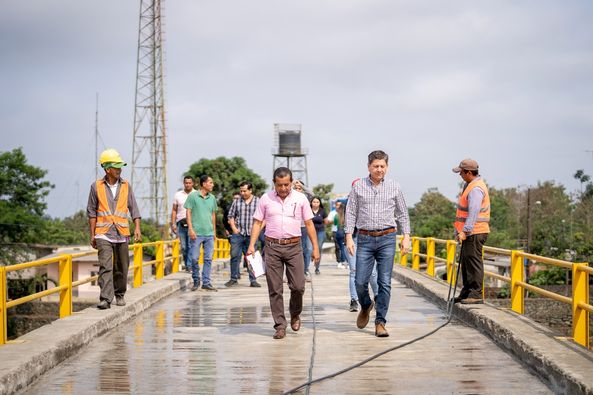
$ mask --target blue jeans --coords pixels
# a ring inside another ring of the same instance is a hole
[[[230,243],[231,247],[231,262],[230,260],[231,268],[231,280],[237,281],[239,277],[241,259],[246,253],[249,245],[250,239],[250,235],[232,234],[229,238]],[[249,271],[249,277],[251,283],[256,280],[251,271]]]
[[[204,251],[204,260],[202,278],[202,284],[207,285],[211,283],[210,275],[211,273],[211,266],[214,249],[214,236],[199,236],[194,240],[189,239],[189,250],[188,255],[192,265],[192,278],[195,286],[200,284],[198,257],[199,259],[200,246],[203,245]]]
[[[355,285],[356,263],[356,255],[350,255],[344,246],[344,257],[346,257],[349,267],[349,288],[351,299],[358,301],[359,300]],[[378,293],[377,272],[376,265],[373,265],[370,280],[370,285],[374,296],[376,297]],[[356,247],[357,237],[352,238]]]
[[[376,315],[375,324],[381,323],[385,324],[391,296],[391,277],[395,255],[396,233],[390,233],[385,235],[376,237],[359,234],[357,242],[355,284],[360,304],[362,308],[369,308],[371,301],[368,290],[368,284],[376,260],[377,269],[378,291],[376,301]]]
[[[322,247],[325,239],[325,230],[320,230],[322,231],[317,231],[318,248],[319,248],[320,259],[319,263],[316,263],[315,265],[316,269],[318,269],[321,262]],[[311,244],[311,248],[312,250],[312,246]]]
[[[304,261],[304,270],[307,274],[310,263],[312,254],[312,244],[307,234],[307,231],[306,227],[301,227],[301,232],[302,236],[301,239]]]
[[[191,268],[191,264],[188,259],[188,247],[190,239],[188,231],[188,227],[182,227],[178,220],[177,225],[178,236],[180,241],[180,248],[184,263],[185,268],[187,269]]]

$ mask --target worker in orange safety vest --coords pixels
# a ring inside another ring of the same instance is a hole
[[[452,169],[454,173],[459,173],[465,183],[458,201],[455,221],[454,225],[456,240],[461,242],[460,261],[463,285],[459,296],[455,298],[455,303],[459,302],[463,304],[483,304],[483,296],[482,292],[484,273],[482,250],[490,231],[489,225],[490,215],[490,202],[488,188],[479,174],[479,166],[475,160],[468,158],[461,161],[459,165]]]
[[[100,298],[97,308],[102,309],[109,309],[114,299],[117,306],[122,306],[126,304],[124,297],[127,287],[127,279],[129,263],[129,242],[131,234],[128,219],[130,215],[134,222],[134,242],[141,242],[140,220],[141,219],[137,203],[128,181],[121,178],[121,168],[127,165],[115,149],[107,149],[101,153],[100,163],[105,172],[105,177],[96,181],[91,185],[87,207],[87,216],[89,220],[90,242],[92,247],[98,249]]]

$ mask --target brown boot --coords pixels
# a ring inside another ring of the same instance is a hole
[[[278,328],[273,336],[274,339],[282,339],[285,337],[286,333],[285,329],[281,328]]]
[[[369,321],[369,316],[372,309],[375,303],[371,301],[371,305],[365,309],[366,308],[361,308],[357,318],[357,326],[360,330],[366,327]]]
[[[375,335],[378,337],[388,337],[389,335],[389,334],[385,328],[385,325],[382,323],[378,323],[377,325],[376,323]]]

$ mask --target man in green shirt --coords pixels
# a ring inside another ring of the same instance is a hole
[[[188,248],[189,249],[188,256],[192,266],[192,270],[193,286],[190,290],[194,291],[198,289],[200,284],[199,269],[198,261],[200,246],[203,245],[204,251],[204,261],[202,277],[202,289],[210,291],[218,291],[212,286],[210,276],[216,230],[216,217],[217,205],[216,200],[212,192],[214,186],[213,179],[206,175],[200,176],[200,190],[190,193],[183,207],[187,210],[186,215],[190,240]]]

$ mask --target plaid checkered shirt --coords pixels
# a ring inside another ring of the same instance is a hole
[[[375,187],[369,177],[358,180],[353,185],[346,205],[345,228],[345,232],[351,234],[354,232],[354,228],[368,230],[382,230],[387,228],[400,226],[402,233],[406,234],[410,234],[410,224],[408,211],[403,194],[398,183],[392,180],[384,179]]]
[[[245,236],[250,235],[251,230],[253,222],[253,215],[257,207],[259,202],[259,197],[253,196],[250,203],[248,205],[243,198],[238,199],[234,200],[229,210],[228,217],[229,219],[233,218],[235,221],[235,225],[239,231],[241,235]]]

